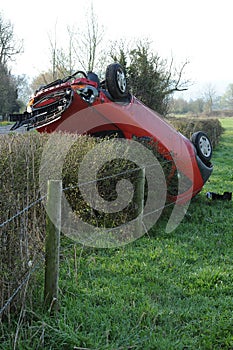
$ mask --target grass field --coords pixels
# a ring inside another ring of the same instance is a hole
[[[215,201],[208,200],[204,194],[208,191],[222,192],[227,191],[233,192],[233,118],[220,121],[225,129],[220,144],[213,154],[214,173],[202,191],[191,203],[187,214],[177,229],[169,234],[164,232],[170,211],[166,211],[155,227],[146,235],[133,243],[117,249],[100,249],[84,248],[64,238],[62,240],[60,281],[60,310],[56,316],[52,317],[42,310],[43,294],[43,269],[34,276],[31,287],[33,292],[27,305],[23,319],[9,327],[1,329],[6,333],[1,340],[0,349],[12,349],[15,341],[15,349],[83,349],[116,350],[139,349],[144,350],[233,349],[233,215],[233,202]]]
[[[6,126],[12,124],[11,122],[5,121],[0,121],[0,127]]]

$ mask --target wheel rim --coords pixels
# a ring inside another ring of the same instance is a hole
[[[208,138],[204,136],[201,136],[200,140],[199,141],[200,150],[202,154],[206,157],[210,157],[212,149],[211,146],[210,142]]]
[[[124,72],[122,70],[118,70],[117,73],[117,82],[119,89],[122,93],[125,93],[126,91],[126,78]]]

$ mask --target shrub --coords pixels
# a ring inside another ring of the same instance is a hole
[[[36,134],[30,133],[31,134],[17,136],[15,135],[2,135],[0,138],[0,174],[1,183],[0,192],[0,224],[5,222],[40,198],[38,179],[38,171],[42,149],[46,137],[40,137]],[[38,203],[1,227],[0,234],[0,307],[2,307],[6,301],[20,284],[27,273],[30,269],[31,262],[35,261],[37,256],[41,251],[43,238],[44,212],[42,204]],[[15,306],[18,299],[15,297],[15,304],[11,304],[11,307]]]
[[[197,131],[202,131],[206,133],[209,137],[212,143],[213,147],[215,147],[219,143],[220,137],[223,131],[223,129],[218,119],[214,119],[186,118],[169,118],[169,122],[180,132],[188,138],[190,139],[192,134]]]
[[[66,134],[53,134],[49,139],[59,147],[51,147],[48,141],[48,135],[43,135],[36,133],[29,133],[22,135],[4,135],[0,137],[0,176],[1,180],[0,197],[0,223],[1,227],[0,236],[0,309],[2,308],[30,271],[31,266],[43,255],[45,231],[45,209],[43,204],[39,175],[42,170],[49,177],[50,167],[41,169],[41,161],[43,152],[47,146],[49,157],[48,162],[52,160],[54,164],[59,163],[60,151],[66,144],[72,144],[65,157],[62,172],[62,179],[64,191],[70,205],[84,221],[97,226],[111,227],[125,221],[135,213],[135,208],[131,205],[128,209],[116,215],[101,215],[91,208],[84,200],[77,186],[78,180],[78,169],[84,157],[97,143],[103,141],[89,137]],[[110,176],[132,169],[132,165],[125,160],[116,158],[99,169],[97,176],[99,193],[106,200],[113,200],[116,195],[116,183],[126,175],[114,177]],[[11,310],[20,307],[20,302],[24,294],[19,292],[11,305]],[[105,144],[105,150],[106,154],[110,152],[114,155],[111,143]],[[126,177],[135,182],[136,177],[132,176],[132,172],[128,172]],[[10,315],[10,308],[8,308],[6,314]],[[100,180],[107,176],[106,181]],[[22,213],[14,218],[15,214]],[[32,202],[36,204],[31,206]]]

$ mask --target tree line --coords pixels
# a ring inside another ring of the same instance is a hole
[[[226,114],[233,115],[233,84],[228,85],[225,91],[222,95],[218,95],[214,87],[210,84],[204,90],[199,97],[195,99],[191,99],[188,101],[182,97],[172,100],[171,106],[171,112],[178,114],[186,114],[191,113],[197,115],[203,114],[208,115],[212,115],[224,112]]]

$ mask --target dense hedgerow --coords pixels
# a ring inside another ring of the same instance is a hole
[[[42,204],[38,202],[31,208],[7,223],[8,220],[40,198],[38,179],[38,172],[43,144],[46,138],[33,133],[25,135],[1,135],[0,141],[0,224],[6,222],[0,229],[0,307],[2,307],[6,301],[20,284],[41,251],[44,233],[44,212]],[[20,292],[15,299],[15,303],[11,303],[11,307],[15,306],[20,298]]]
[[[28,133],[20,135],[15,134],[3,135],[0,138],[0,220],[1,227],[0,233],[0,309],[22,282],[41,256],[43,253],[43,244],[45,233],[45,210],[40,191],[39,184],[39,172],[42,152],[49,136],[35,133]],[[18,293],[11,304],[11,308],[20,307],[20,300],[23,293]],[[10,310],[7,307],[8,315]]]
[[[35,264],[43,255],[44,245],[46,212],[45,207],[46,197],[42,201],[43,194],[43,186],[45,186],[45,193],[47,184],[40,181],[42,171],[46,178],[56,179],[56,170],[52,173],[48,163],[53,162],[55,169],[61,160],[62,150],[69,144],[62,166],[61,178],[65,195],[73,211],[85,221],[93,225],[107,227],[116,226],[126,221],[136,213],[135,207],[132,203],[125,211],[115,215],[103,215],[92,209],[84,200],[77,185],[78,181],[78,169],[85,155],[98,143],[103,141],[89,137],[66,134],[43,135],[36,133],[29,133],[21,135],[12,134],[0,136],[0,225],[3,224],[0,230],[0,309],[18,287]],[[128,178],[135,185],[136,178],[134,165],[123,158],[116,157],[113,161],[105,163],[98,171],[97,179],[101,180],[97,182],[98,193],[106,200],[113,200],[117,196],[116,189],[116,183],[123,178]],[[110,153],[114,156],[115,150],[111,141],[104,144],[103,155]],[[20,301],[23,293],[18,293],[10,308],[20,307]],[[45,153],[48,158],[42,162]],[[90,167],[96,162],[93,158]],[[22,213],[14,218],[15,214]],[[124,173],[120,176],[116,174]]]
[[[144,164],[145,160],[142,155],[138,154],[137,161],[137,165],[128,159],[127,151],[119,156],[116,144],[113,139],[109,139],[107,143],[102,143],[103,147],[101,156],[104,161],[101,167],[97,165],[98,171],[96,175],[95,189],[90,182],[90,185],[85,185],[85,189],[89,194],[92,190],[95,197],[97,193],[106,202],[110,203],[118,198],[117,185],[122,179],[127,180],[132,184],[132,191],[133,195],[132,199],[124,209],[120,211],[116,211],[107,213],[96,210],[83,199],[80,189],[77,185],[78,181],[78,174],[77,169],[82,159],[82,155],[78,153],[79,142],[74,143],[67,156],[64,164],[63,175],[63,181],[68,189],[64,192],[73,210],[83,221],[95,226],[109,228],[116,227],[129,221],[137,217],[137,205],[136,201],[137,193],[136,189],[140,168],[138,164]],[[150,142],[141,141],[141,144],[147,148],[150,152],[160,163],[164,171],[165,177],[171,172],[171,161],[160,156],[157,149],[157,145]],[[89,165],[88,171],[96,170],[95,158]],[[145,203],[147,196],[147,180],[145,183]],[[113,155],[112,159],[106,161],[108,153]],[[98,140],[97,142],[102,142],[102,140]]]
[[[206,133],[209,137],[212,143],[213,147],[216,147],[219,141],[221,135],[223,131],[223,129],[218,119],[214,119],[207,118],[209,119],[191,118],[170,118],[169,121],[176,129],[188,138],[191,138],[191,136],[194,132],[198,131],[202,131]]]

